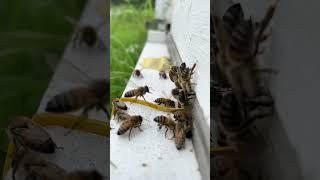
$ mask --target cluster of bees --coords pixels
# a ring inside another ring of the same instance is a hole
[[[212,15],[213,26],[211,34],[212,49],[211,50],[213,58],[212,64],[213,68],[213,88],[214,100],[213,105],[216,110],[214,122],[216,125],[216,137],[214,137],[218,147],[211,149],[211,155],[221,164],[216,167],[214,174],[223,179],[262,179],[262,171],[258,167],[262,164],[259,160],[262,151],[260,142],[264,142],[264,137],[258,129],[257,123],[263,121],[271,120],[274,110],[274,101],[262,79],[262,75],[273,71],[272,69],[262,68],[258,61],[258,56],[264,52],[260,50],[260,44],[266,41],[270,35],[266,30],[272,18],[278,1],[269,7],[265,15],[260,22],[254,22],[251,17],[249,19],[245,19],[243,10],[240,3],[233,4],[226,10],[222,18]]]
[[[7,133],[12,140],[14,144],[14,151],[12,155],[12,161],[11,165],[12,171],[12,179],[15,180],[18,173],[19,174],[18,179],[43,180],[43,179],[54,180],[102,180],[103,176],[99,172],[95,170],[79,170],[68,172],[64,169],[53,163],[43,159],[39,155],[39,153],[46,154],[51,154],[55,153],[57,149],[63,149],[62,147],[58,147],[45,129],[38,124],[34,122],[30,119],[22,116],[19,116],[12,119],[7,129]]]
[[[169,98],[158,98],[153,101],[158,105],[170,108],[175,108],[172,119],[171,114],[158,116],[154,118],[154,122],[158,123],[159,131],[162,127],[166,127],[165,138],[167,135],[167,131],[172,129],[173,135],[171,139],[175,138],[175,145],[178,150],[184,148],[185,140],[187,138],[192,138],[192,118],[189,113],[191,108],[192,100],[195,96],[195,92],[193,91],[192,86],[191,79],[195,65],[191,68],[187,67],[185,63],[183,63],[179,66],[172,66],[169,72],[169,78],[177,86],[171,92],[173,97],[178,101],[177,103]],[[129,115],[126,111],[128,108],[125,103],[116,98],[112,101],[113,109],[113,113],[116,119],[123,121],[117,132],[118,135],[121,135],[125,133],[129,130],[129,141],[132,128],[137,128],[142,131],[140,128],[143,120],[142,116],[138,115]],[[145,93],[150,93],[148,86],[142,86],[135,89],[127,91],[124,95],[124,97],[136,97],[134,98],[142,97],[146,101],[144,97]],[[167,73],[162,69],[159,73],[159,77],[162,79],[167,79]],[[136,70],[132,73],[134,77],[143,77],[140,70]]]

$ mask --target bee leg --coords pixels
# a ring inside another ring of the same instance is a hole
[[[88,117],[88,112],[91,108],[92,110],[92,106],[87,106],[83,111],[80,117],[79,118],[72,126],[72,127],[63,135],[66,136],[72,132],[74,128],[78,126],[82,121],[87,119]]]
[[[140,131],[141,133],[143,131],[140,127],[139,125],[138,128]]]
[[[100,107],[105,113],[110,120],[110,113],[109,112],[104,105],[99,105]]]
[[[129,140],[130,142],[130,137],[132,129],[133,128],[130,128],[129,133]]]
[[[143,95],[141,95],[144,100],[145,101],[146,101]]]
[[[165,133],[165,137],[166,139],[168,129],[167,127]]]
[[[171,139],[175,138],[175,130],[173,128],[173,137]]]

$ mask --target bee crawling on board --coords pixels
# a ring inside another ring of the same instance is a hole
[[[183,148],[184,148],[185,144],[185,140],[186,136],[185,132],[184,123],[182,122],[177,122],[175,128],[175,144],[177,149],[179,150]]]
[[[117,119],[119,123],[119,120],[123,121],[129,118],[130,116],[128,113],[123,110],[119,110],[117,111],[116,111],[115,116]]]
[[[174,112],[174,116],[173,114],[175,121],[177,121],[183,123],[184,123],[185,127],[185,131],[186,135],[187,138],[191,138],[193,134],[192,133],[193,124],[192,123],[192,118],[191,113],[190,115],[187,111],[183,110],[181,110]]]
[[[96,170],[79,170],[68,172],[64,169],[53,163],[43,159],[35,153],[21,147],[13,157],[12,166],[12,179],[15,180],[17,175],[18,180],[22,179],[29,180],[86,180],[102,180],[103,176]]]
[[[162,126],[166,126],[165,137],[167,136],[167,132],[169,129],[173,131],[173,137],[171,139],[175,137],[175,128],[176,124],[172,119],[170,116],[166,116],[160,115],[162,116],[158,116],[154,118],[154,121],[158,123],[159,130],[160,128],[161,130]]]
[[[51,98],[48,102],[45,109],[47,112],[58,113],[62,113],[73,112],[83,108],[81,115],[81,120],[88,118],[88,112],[93,109],[99,110],[103,110],[109,119],[110,115],[106,107],[106,106],[109,101],[109,96],[108,92],[109,82],[105,79],[95,80],[91,81],[88,85],[72,88],[68,90],[58,94]],[[71,130],[67,132],[67,134],[71,132],[75,127],[81,122],[79,121],[72,126]]]
[[[142,130],[140,128],[143,120],[142,116],[138,115],[133,115],[135,116],[128,116],[120,126],[118,130],[117,135],[121,135],[125,133],[129,130],[129,140],[130,142],[130,138],[131,132],[133,128],[138,128],[141,132]]]
[[[158,98],[153,101],[159,105],[163,105],[162,104],[166,107],[175,108],[175,101],[172,100],[167,98]]]
[[[145,94],[148,93],[152,93],[149,91],[149,87],[147,86],[141,86],[137,88],[132,90],[127,91],[124,95],[124,97],[135,97],[136,99],[140,96],[146,101],[144,97]]]
[[[8,133],[11,138],[12,138],[13,142],[16,147],[20,147],[21,146],[25,148],[28,148],[34,151],[44,153],[50,153],[48,154],[54,153],[56,149],[63,149],[60,147],[58,147],[52,139],[50,135],[44,128],[39,125],[35,123],[30,119],[26,117],[20,116],[12,118],[11,122],[8,127]]]
[[[113,110],[113,115],[116,115],[117,113],[117,111],[122,110],[127,110],[128,108],[124,102],[121,102],[119,98],[116,98],[112,100]]]

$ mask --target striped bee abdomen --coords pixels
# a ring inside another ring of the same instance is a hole
[[[166,117],[161,115],[162,116],[158,116],[154,118],[154,121],[158,123],[163,124],[166,122]]]
[[[131,122],[130,121],[126,121],[122,123],[118,130],[117,135],[121,135],[128,131],[129,130],[131,126],[130,127]]]
[[[136,90],[129,90],[131,91],[127,91],[124,95],[124,97],[132,97],[136,95],[136,93],[137,95]]]

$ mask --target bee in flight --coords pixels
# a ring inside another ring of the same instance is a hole
[[[136,68],[133,72],[133,77],[142,78],[143,78],[143,76],[141,70],[137,69]]]
[[[130,142],[130,138],[131,132],[133,128],[138,128],[141,132],[142,130],[140,129],[142,122],[143,119],[142,116],[138,115],[133,115],[135,116],[130,116],[126,119],[124,121],[121,125],[118,130],[117,135],[121,135],[125,133],[129,130],[129,140]]]
[[[165,126],[166,127],[165,136],[165,137],[167,136],[167,132],[169,129],[173,131],[173,137],[171,138],[174,138],[175,133],[175,129],[176,123],[171,119],[173,118],[169,117],[161,115],[162,116],[158,116],[154,118],[154,121],[158,123],[159,130],[160,128],[161,130],[162,126]]]
[[[136,99],[140,96],[146,101],[144,97],[145,94],[148,93],[152,93],[149,91],[149,87],[147,86],[143,86],[139,87],[135,89],[127,91],[124,95],[124,97],[134,97],[134,95]]]
[[[97,45],[102,45],[104,49],[105,48],[106,48],[102,41],[99,37],[97,30],[98,29],[102,26],[105,25],[105,22],[103,22],[95,27],[91,25],[85,24],[87,25],[79,25],[76,21],[76,20],[71,17],[67,16],[65,16],[65,19],[71,24],[76,26],[76,31],[75,36],[73,39],[73,47],[77,47],[75,46],[80,45],[83,43],[87,45],[88,47],[92,48]]]
[[[8,130],[9,136],[11,136],[14,144],[17,147],[21,146],[25,148],[29,148],[32,150],[43,153],[54,153],[57,148],[59,148],[52,139],[48,132],[43,128],[39,125],[35,123],[30,119],[26,117],[20,116],[19,116],[12,119],[10,125],[9,123]]]

